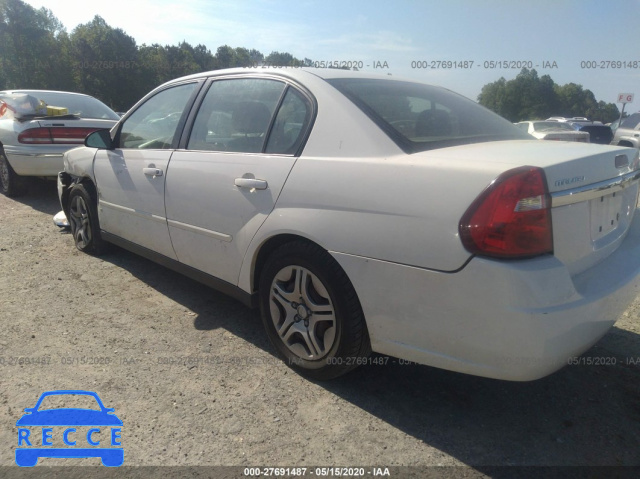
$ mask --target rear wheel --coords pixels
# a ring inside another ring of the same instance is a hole
[[[27,193],[28,189],[28,179],[17,175],[9,163],[4,152],[0,148],[0,191],[5,195],[10,197],[21,196]]]
[[[95,201],[91,196],[83,184],[76,184],[71,189],[69,195],[69,223],[76,247],[81,251],[92,254],[99,255],[105,252],[107,245],[101,236],[97,211]]]
[[[306,376],[321,380],[331,379],[346,373],[361,363],[370,353],[370,345],[363,313],[353,286],[344,272],[332,256],[316,245],[303,242],[287,243],[275,250],[266,263],[260,279],[260,302],[262,319],[269,338],[289,366]]]

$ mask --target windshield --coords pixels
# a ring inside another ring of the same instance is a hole
[[[364,79],[341,78],[326,80],[352,101],[375,122],[407,153],[458,145],[490,141],[524,139],[530,140],[531,136],[501,117],[470,100],[445,89],[411,82],[382,79]]]
[[[574,128],[570,125],[566,123],[557,122],[553,121],[545,121],[543,122],[534,122],[533,124],[534,130],[539,132],[546,131],[556,131],[560,130],[565,131],[574,131]]]
[[[7,105],[5,112],[19,118],[47,116],[74,115],[81,118],[118,120],[119,116],[107,106],[95,98],[88,96],[62,92],[38,91],[26,91],[6,92],[0,93],[0,100]]]

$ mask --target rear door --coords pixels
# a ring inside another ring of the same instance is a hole
[[[148,99],[126,118],[116,137],[117,147],[113,150],[99,150],[94,161],[94,169],[99,196],[98,204],[101,227],[108,232],[171,258],[175,258],[167,227],[164,201],[167,167],[175,147],[190,106],[200,84],[195,81],[165,88]]]
[[[236,285],[244,255],[253,236],[272,210],[306,136],[312,116],[312,103],[307,96],[293,86],[279,80],[270,78],[225,78],[212,82],[196,115],[190,136],[185,142],[185,148],[177,151],[172,156],[166,183],[166,207],[169,230],[173,246],[179,261]]]

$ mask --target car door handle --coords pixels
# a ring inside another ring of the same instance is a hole
[[[157,168],[153,168],[149,167],[150,168],[143,168],[143,172],[145,175],[154,177],[161,176],[163,175],[163,171],[161,169]]]
[[[243,188],[247,188],[261,190],[267,189],[268,185],[266,180],[257,179],[253,178],[236,178],[234,182],[235,186]]]

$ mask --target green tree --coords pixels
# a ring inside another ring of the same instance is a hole
[[[234,57],[235,53],[233,48],[227,45],[222,46],[218,47],[215,57],[215,64],[217,69],[231,68],[234,64]]]
[[[69,71],[71,66],[66,33],[63,26],[50,10],[43,8],[37,10],[20,0],[0,0],[0,88],[28,88],[63,89],[71,86],[74,81]]]
[[[120,29],[115,29],[109,26],[100,16],[96,16],[90,23],[80,25],[74,29],[70,37],[71,49],[75,59],[75,75],[76,83],[81,91],[97,97],[114,109],[119,110],[124,109],[133,104],[137,98],[138,92],[130,86],[136,83],[136,67],[138,63],[138,50],[135,40]]]
[[[268,62],[273,65],[312,66],[312,59],[299,60],[289,53],[274,51],[267,57],[258,50],[224,45],[218,47],[215,55],[203,44],[194,47],[185,41],[175,45],[137,45],[135,39],[121,30],[110,26],[98,15],[90,22],[78,26],[69,34],[50,10],[43,8],[37,10],[20,0],[0,0],[0,89],[15,88],[54,89],[86,93],[98,98],[116,110],[126,110],[145,94],[157,86],[174,78],[194,73],[224,68],[253,66]]]
[[[566,117],[585,116],[591,119],[607,122],[612,121],[618,117],[619,112],[615,104],[598,102],[592,92],[575,83],[571,83],[561,86],[556,84],[548,74],[539,78],[535,69],[524,69],[513,80],[507,81],[503,78],[483,86],[478,99],[479,103],[511,121],[544,119],[551,116],[562,116]]]
[[[507,119],[510,115],[511,106],[507,104],[506,89],[507,80],[502,76],[500,79],[494,82],[484,85],[478,97],[478,102],[482,105]]]
[[[215,69],[215,59],[211,52],[205,45],[200,44],[193,48],[193,57],[194,61],[198,64],[200,71],[207,71]]]
[[[296,58],[289,53],[283,52],[273,51],[265,58],[265,62],[269,65],[276,66],[303,66],[304,62]]]

